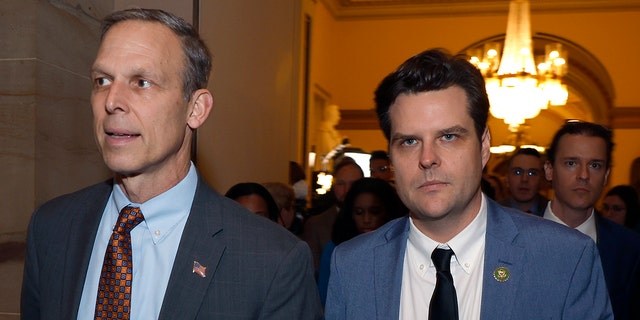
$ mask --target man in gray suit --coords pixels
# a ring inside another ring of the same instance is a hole
[[[389,142],[390,155],[395,171],[396,187],[401,198],[410,211],[410,216],[392,221],[373,232],[362,235],[340,245],[333,252],[325,319],[466,319],[613,319],[597,248],[592,240],[576,231],[499,205],[481,192],[480,183],[483,168],[489,159],[490,135],[487,125],[489,102],[481,73],[463,57],[450,55],[438,50],[429,50],[412,57],[382,81],[374,94],[381,128]]]
[[[282,227],[247,211],[234,202],[218,194],[201,178],[190,159],[190,150],[194,131],[203,124],[212,109],[213,97],[206,88],[211,64],[208,50],[194,29],[181,19],[160,10],[131,9],[114,13],[105,18],[100,48],[91,71],[95,137],[106,164],[114,173],[113,179],[47,202],[34,212],[29,226],[21,305],[22,319],[110,319],[115,315],[125,319],[322,319],[317,289],[314,282],[311,255],[308,246]]]

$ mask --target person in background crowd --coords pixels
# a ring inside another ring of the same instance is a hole
[[[548,159],[544,166],[546,179],[551,181],[555,197],[549,203],[544,213],[544,218],[575,229],[587,235],[597,244],[615,319],[640,319],[640,245],[640,235],[635,233],[612,221],[604,218],[594,210],[594,206],[600,196],[609,176],[612,161],[611,156],[614,145],[612,133],[608,128],[594,123],[578,121],[571,121],[564,124],[555,134],[547,153]]]
[[[634,188],[628,185],[619,185],[610,189],[605,195],[602,205],[602,213],[604,217],[635,231],[640,232],[640,206],[637,193],[636,193]]]
[[[370,176],[373,178],[378,178],[384,180],[388,182],[393,183],[394,177],[392,168],[390,160],[386,151],[378,150],[372,152],[369,162],[370,170]]]
[[[272,196],[264,186],[258,183],[252,182],[244,182],[233,185],[225,194],[226,197],[235,201],[250,211],[277,223],[281,220],[280,211],[277,204]]]
[[[319,214],[309,217],[305,223],[303,232],[300,237],[309,244],[314,258],[314,265],[317,274],[321,254],[324,246],[330,241],[333,225],[342,206],[346,195],[354,182],[364,177],[363,171],[357,163],[351,158],[345,157],[338,161],[333,171],[333,181],[331,186],[331,190],[335,197],[335,203],[330,208]]]
[[[511,196],[498,202],[505,206],[517,209],[524,212],[542,216],[549,200],[539,193],[545,180],[544,179],[543,162],[540,153],[535,149],[531,148],[521,148],[516,151],[509,161],[509,167],[506,175],[507,187]]]
[[[295,207],[295,195],[294,190],[291,186],[281,182],[267,182],[262,184],[268,191],[274,199],[279,211],[279,218],[277,222],[296,235],[301,231],[303,220],[303,216],[297,213]]]

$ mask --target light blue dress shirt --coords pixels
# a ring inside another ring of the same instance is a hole
[[[131,231],[132,245],[133,275],[131,305],[131,319],[157,319],[159,315],[167,285],[171,272],[181,237],[193,202],[198,179],[195,167],[192,162],[186,177],[171,189],[141,204],[130,202],[119,186],[115,185],[105,208],[97,233],[86,277],[77,319],[94,319],[95,305],[100,277],[105,251],[121,209],[128,205],[140,207],[145,219]]]

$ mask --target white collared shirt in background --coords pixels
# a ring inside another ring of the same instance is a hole
[[[485,240],[487,221],[487,212],[485,195],[483,193],[480,209],[475,219],[455,237],[445,244],[439,244],[419,231],[410,217],[410,228],[404,260],[400,305],[400,319],[428,319],[429,306],[436,282],[436,269],[430,257],[435,247],[450,248],[455,252],[451,260],[451,271],[457,296],[459,313],[459,319],[472,320],[480,319],[482,294]]]
[[[573,229],[575,229],[592,238],[595,243],[597,243],[597,235],[595,219],[594,214],[594,210],[592,207],[589,217],[580,225]],[[550,200],[544,213],[544,218],[566,226],[568,225],[554,214],[551,208],[551,202]]]

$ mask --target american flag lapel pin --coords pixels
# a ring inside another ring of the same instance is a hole
[[[206,267],[202,265],[197,261],[194,261],[193,266],[193,273],[195,273],[204,278],[206,277]]]

